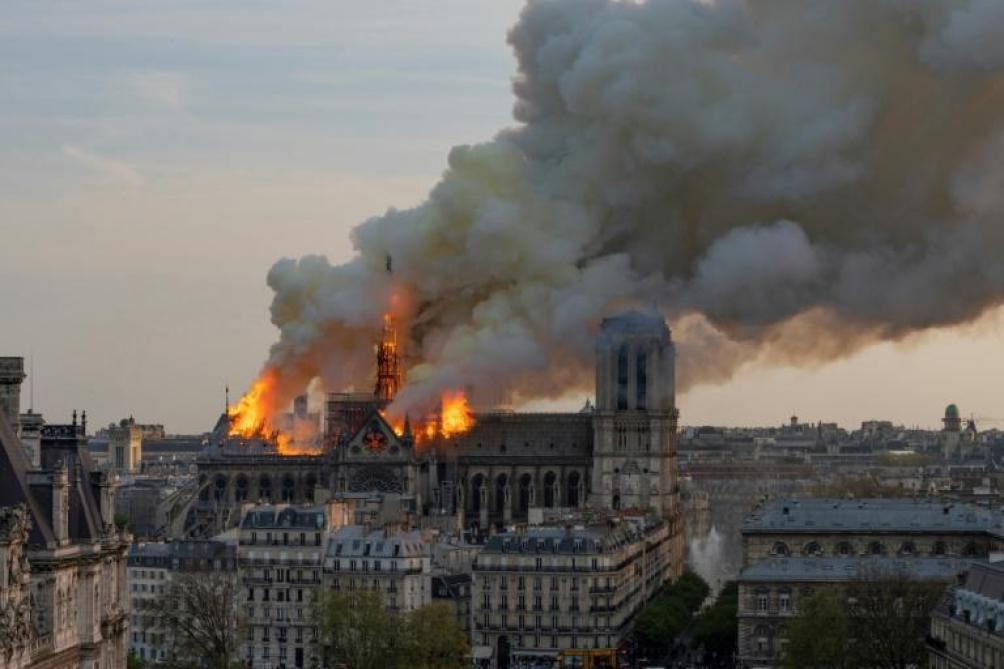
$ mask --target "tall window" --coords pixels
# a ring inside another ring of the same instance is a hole
[[[636,358],[636,395],[637,401],[636,408],[640,410],[645,410],[647,402],[647,356],[645,352],[638,352]]]
[[[627,404],[628,368],[628,349],[626,344],[622,344],[619,348],[617,362],[617,410],[627,410]]]

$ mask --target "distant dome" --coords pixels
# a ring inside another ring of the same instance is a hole
[[[945,418],[949,418],[958,419],[960,415],[958,408],[955,404],[951,404],[946,407],[945,414]]]

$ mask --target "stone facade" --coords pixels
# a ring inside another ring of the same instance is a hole
[[[669,523],[659,517],[611,517],[578,526],[547,526],[526,528],[490,539],[476,560],[472,587],[473,645],[487,650],[497,668],[504,669],[520,662],[553,663],[562,651],[578,649],[618,649],[628,632],[634,615],[657,589],[678,575]]]
[[[1004,537],[1001,533],[999,515],[972,505],[913,499],[798,499],[786,498],[767,502],[748,516],[741,527],[744,567],[775,557],[846,557],[862,555],[914,557],[919,556],[985,558],[1000,546]]]
[[[347,523],[345,507],[334,504],[317,506],[264,505],[248,508],[239,525],[238,570],[242,582],[240,608],[246,621],[247,631],[242,657],[247,666],[259,669],[278,667],[315,667],[319,657],[317,650],[318,632],[314,610],[322,594],[324,563],[329,539],[335,529]]]
[[[4,669],[46,668],[115,669],[125,666],[129,605],[126,589],[126,553],[130,538],[114,526],[112,506],[114,482],[91,468],[82,425],[47,425],[42,430],[40,446],[40,468],[33,469],[5,414],[0,412],[0,655]]]

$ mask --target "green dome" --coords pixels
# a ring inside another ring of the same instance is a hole
[[[945,414],[945,418],[959,418],[960,414],[958,408],[955,404],[951,404],[946,407]]]

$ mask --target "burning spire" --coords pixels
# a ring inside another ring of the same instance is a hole
[[[402,385],[402,377],[400,365],[396,328],[393,316],[389,313],[384,315],[381,337],[376,349],[377,365],[377,379],[374,394],[382,402],[391,403]]]

